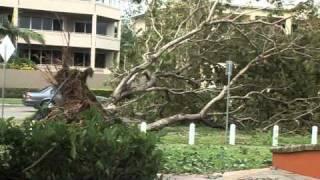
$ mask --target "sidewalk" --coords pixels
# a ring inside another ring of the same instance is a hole
[[[221,174],[205,175],[165,175],[163,179],[166,180],[219,180],[316,180],[318,179],[302,176],[285,171],[281,170],[275,170],[268,168],[264,168],[266,169],[256,169],[239,171],[229,172],[224,173],[223,176]]]

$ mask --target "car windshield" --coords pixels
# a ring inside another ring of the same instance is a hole
[[[39,91],[40,92],[45,92],[49,90],[49,89],[53,89],[53,87],[52,86],[48,86],[44,88]]]

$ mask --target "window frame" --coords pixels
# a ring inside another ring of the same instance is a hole
[[[77,33],[92,34],[92,22],[88,21],[75,21],[73,25],[73,32]],[[84,32],[77,32],[76,29],[76,24],[79,23],[84,24]],[[91,27],[90,32],[88,32],[88,26]]]

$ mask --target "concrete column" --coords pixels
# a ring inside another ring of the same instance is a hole
[[[118,26],[117,37],[120,41],[121,39],[122,25],[121,19],[120,21],[119,19]],[[116,56],[117,66],[120,70],[120,64],[121,64],[120,60],[121,62],[120,55],[120,49],[116,54],[117,58]]]
[[[91,45],[91,58],[90,60],[92,69],[93,68],[95,68],[96,51],[96,37],[97,39],[96,35],[97,21],[97,16],[98,15],[94,14],[92,16],[92,30]]]
[[[14,7],[12,18],[12,22],[14,26],[18,26],[19,24],[19,8],[18,7]]]
[[[116,64],[117,62],[116,66],[119,70],[120,68],[120,62],[121,64],[120,59],[120,51],[118,51],[114,53],[116,57]]]
[[[288,18],[285,23],[285,32],[288,36],[289,35],[292,33],[292,18]]]
[[[118,34],[118,39],[121,40],[121,36],[122,24],[121,19],[118,23],[118,29],[117,36]]]
[[[19,10],[18,5],[14,7],[12,17],[12,24],[17,27],[19,26]],[[18,43],[18,39],[15,39],[14,42],[14,44],[16,48],[15,55],[18,55],[19,54]]]

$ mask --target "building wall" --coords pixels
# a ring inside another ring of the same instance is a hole
[[[0,6],[7,7],[15,7],[27,9],[40,10],[56,12],[72,13],[79,14],[89,14],[87,15],[97,14],[100,16],[113,19],[120,20],[120,17],[121,13],[119,7],[114,7],[110,4],[104,4],[96,3],[96,0],[1,0],[0,2]]]
[[[237,15],[242,14],[242,16],[249,20],[253,20],[257,19],[261,17],[268,17],[272,11],[267,9],[263,9],[247,8],[243,7],[241,8],[231,8],[224,11],[223,13],[228,14],[235,14]],[[281,14],[283,15],[273,15],[274,18],[285,18],[286,20],[284,21],[285,27],[284,31],[287,35],[292,33],[292,27],[293,25],[292,18],[289,18],[294,14],[290,11],[286,11]],[[145,17],[144,15],[140,15],[132,19],[133,23],[133,30],[136,32],[141,32],[145,31],[146,28]]]
[[[36,89],[45,87],[49,85],[51,84],[47,81],[48,75],[45,73],[41,71],[29,71],[21,70],[7,69],[6,72],[6,88],[25,88]],[[94,76],[93,77],[88,79],[88,84],[91,89],[109,89],[111,88],[107,86],[106,87],[105,82],[111,79],[111,75],[99,74],[94,74]],[[0,79],[0,86],[1,88],[3,84],[3,80],[1,77]],[[3,72],[2,68],[0,71],[1,76],[2,76]]]
[[[120,24],[120,11],[119,7],[114,7],[116,0],[106,1],[102,4],[100,1],[92,0],[0,0],[0,14],[12,14],[13,24],[15,25],[19,25],[19,19],[24,16],[34,18],[46,18],[63,20],[63,30],[61,31],[54,30],[32,29],[34,31],[42,34],[45,40],[45,44],[44,45],[36,41],[31,41],[30,45],[21,38],[18,39],[18,47],[21,45],[27,45],[31,48],[36,48],[43,45],[43,49],[51,49],[51,47],[65,47],[69,46],[71,50],[80,49],[90,53],[90,66],[98,72],[101,73],[110,73],[110,71],[106,65],[104,69],[98,68],[97,69],[95,64],[96,60],[96,52],[100,50],[105,52],[107,61],[104,63],[110,65],[109,58],[110,54],[119,54],[120,48],[120,40],[121,36],[120,25],[118,25],[118,31],[115,35],[115,30],[116,24]],[[85,22],[91,24],[91,32],[75,32],[75,22]],[[106,25],[105,30],[102,35],[96,32],[98,24],[102,23]]]

